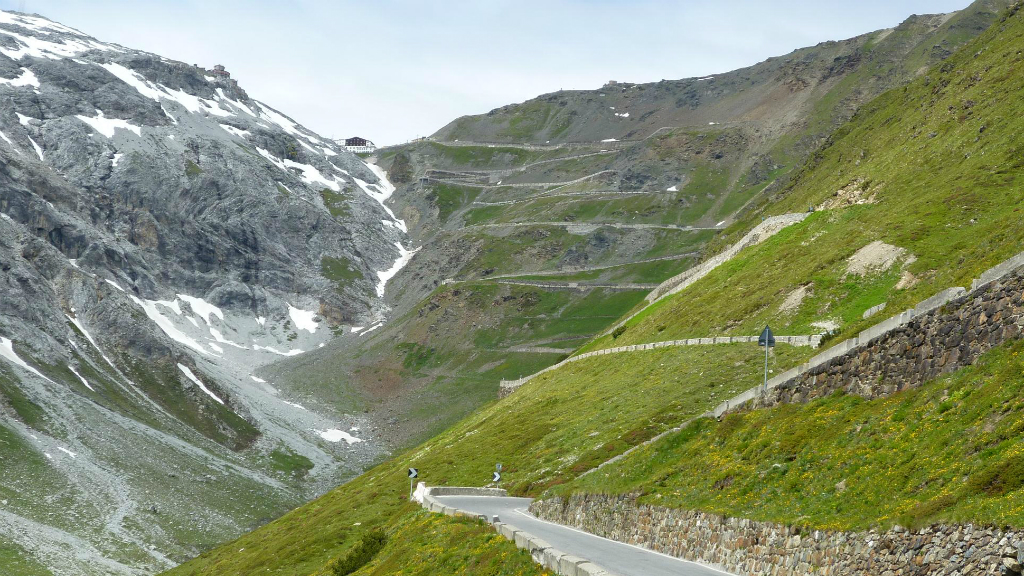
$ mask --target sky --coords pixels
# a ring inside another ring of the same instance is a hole
[[[103,40],[207,67],[223,63],[249,95],[278,109],[321,135],[338,138],[359,135],[385,145],[429,135],[460,116],[479,113],[561,89],[596,89],[609,80],[643,82],[703,76],[733,70],[819,42],[846,38],[896,25],[910,15],[947,12],[964,8],[970,0],[566,0],[365,0],[361,2],[341,0],[0,0],[0,8],[37,13]]]

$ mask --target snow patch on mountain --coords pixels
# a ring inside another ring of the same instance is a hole
[[[258,153],[274,165],[286,173],[291,174],[289,168],[295,168],[301,172],[300,177],[306,184],[317,186],[325,186],[336,192],[340,191],[340,185],[336,178],[327,178],[316,168],[310,165],[301,163],[288,159],[279,159],[266,149],[258,147],[256,149]]]
[[[395,245],[399,252],[399,257],[390,269],[383,271],[377,271],[379,281],[376,288],[378,296],[384,297],[387,282],[397,274],[403,267],[409,263],[414,255],[419,251],[419,247],[413,250],[406,250],[400,243],[396,242]]]
[[[30,137],[28,137],[29,141],[31,144],[40,161],[44,161],[44,156],[42,148]]]
[[[316,168],[310,165],[297,162],[287,159],[283,159],[282,162],[286,168],[297,168],[301,173],[301,179],[306,183],[314,186],[319,185],[325,186],[336,192],[340,191],[340,185],[336,178],[327,178]]]
[[[67,365],[68,369],[77,377],[78,377],[87,388],[92,391],[95,392],[95,391],[86,379],[77,372],[74,367]]]
[[[11,340],[4,337],[0,337],[0,356],[26,371],[31,373],[48,382],[55,383],[37,370],[29,365],[20,358],[13,349],[13,344]]]
[[[36,88],[40,87],[40,82],[34,73],[29,68],[22,68],[22,74],[17,78],[12,79],[0,78],[0,83],[15,87],[31,86]]]
[[[48,33],[49,30],[58,31],[75,36],[72,38],[64,37],[49,41],[36,36],[26,36],[15,32],[9,29],[4,29],[3,33],[16,41],[18,48],[0,47],[0,53],[14,60],[19,60],[26,56],[48,59],[56,59],[69,58],[92,50],[103,51],[121,51],[121,49],[112,45],[101,43],[69,28],[60,26],[40,18],[4,13],[0,18],[0,23],[21,26],[39,32]]]
[[[202,344],[187,335],[183,332],[167,317],[157,309],[157,304],[173,308],[177,308],[176,302],[144,300],[130,294],[131,300],[141,307],[142,307],[146,314],[169,338],[186,346],[202,354],[207,356],[211,355]],[[178,314],[180,315],[180,308],[178,308]]]
[[[183,294],[177,294],[177,298],[188,303],[194,312],[195,312],[207,322],[207,324],[212,324],[212,316],[217,316],[222,322],[224,319],[224,312],[218,307],[213,305],[201,298],[191,296]]]
[[[289,316],[298,330],[305,330],[312,334],[316,332],[318,324],[315,320],[316,312],[303,310],[293,307],[289,302],[288,307]]]
[[[250,136],[252,134],[249,131],[237,128],[233,126],[225,124],[219,124],[219,126],[230,134],[237,137],[245,139],[246,136]]]
[[[158,90],[149,82],[137,73],[120,64],[114,63],[104,63],[99,65],[130,86],[134,88],[142,95],[148,98],[158,101],[164,94]]]
[[[98,117],[93,118],[81,115],[76,115],[77,118],[91,126],[96,131],[108,138],[112,138],[117,128],[128,130],[134,132],[137,136],[141,136],[141,127],[133,124],[125,120],[113,118],[106,118],[102,110],[97,110]]]
[[[247,351],[248,347],[226,339],[220,331],[212,326],[209,326],[209,332],[214,338],[217,343],[226,344],[235,348]]]
[[[225,402],[205,386],[203,382],[197,378],[194,374],[188,367],[178,363],[177,366],[182,373],[205,393],[216,401],[224,406]]]
[[[115,367],[113,363],[105,354],[89,332],[82,323],[79,318],[66,314],[67,319],[80,331],[91,345],[99,352],[101,356],[112,368]],[[75,312],[73,308],[71,312]]]
[[[364,441],[342,430],[336,429],[329,429],[327,430],[317,430],[315,431],[320,437],[329,442],[336,443],[343,441],[350,445]]]
[[[293,356],[299,355],[304,353],[304,351],[300,349],[293,349],[286,352],[279,350],[274,347],[270,346],[263,346],[254,344],[252,349],[259,351],[267,351],[277,355],[288,357]]]

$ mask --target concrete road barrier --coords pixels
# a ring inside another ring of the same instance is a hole
[[[578,566],[582,564],[588,563],[585,559],[575,556],[566,554],[559,558],[559,562],[558,573],[568,576],[577,576],[581,573],[578,570]]]

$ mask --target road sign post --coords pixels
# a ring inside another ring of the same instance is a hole
[[[758,340],[758,346],[764,346],[765,350],[764,381],[762,393],[766,396],[767,394],[767,386],[768,364],[769,348],[775,346],[775,339],[770,327],[766,325]]]
[[[494,483],[497,488],[500,482],[501,476],[502,464],[497,462],[495,471],[493,474],[492,480]]]
[[[410,502],[413,498],[414,490],[414,484],[415,480],[418,476],[418,469],[414,468],[408,468],[408,474],[410,485],[409,494],[409,498]]]

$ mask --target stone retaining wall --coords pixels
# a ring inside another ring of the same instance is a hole
[[[639,504],[633,496],[585,495],[534,502],[529,510],[538,517],[612,539],[693,561],[720,566],[742,575],[797,576],[802,575],[843,576],[893,576],[900,575],[979,576],[1019,574],[1024,557],[1024,533],[964,525],[935,527],[912,531],[897,527],[884,532],[850,532],[804,531],[777,524]]]
[[[905,388],[917,386],[940,375],[971,364],[982,354],[996,346],[1020,337],[1024,326],[1024,266],[1002,271],[1005,276],[983,283],[975,281],[973,290],[953,289],[938,295],[934,302],[925,302],[917,308],[932,308],[916,316],[910,311],[886,321],[893,326],[872,328],[845,345],[847,350],[823,362],[796,369],[796,374],[783,374],[780,382],[770,383],[767,395],[755,394],[746,404],[733,403],[733,408],[750,406],[761,407],[787,402],[802,402],[827,395],[838,390],[871,398],[886,396]]]
[[[426,494],[430,496],[477,496],[508,497],[507,490],[496,488],[470,487],[431,487],[427,489]]]
[[[1020,336],[1024,330],[1024,307],[1021,293],[1024,288],[1024,251],[989,269],[973,281],[969,292],[961,287],[949,288],[919,303],[916,307],[882,321],[851,338],[827,349],[808,361],[769,380],[766,393],[761,387],[754,387],[724,402],[704,415],[715,417],[736,409],[768,406],[783,402],[801,402],[842,389],[871,398],[884,396],[970,364],[981,354],[993,347]]]

